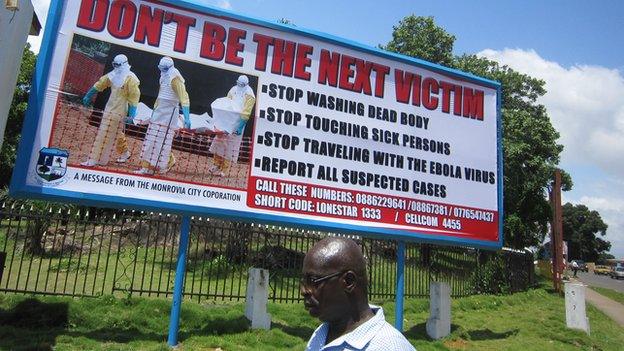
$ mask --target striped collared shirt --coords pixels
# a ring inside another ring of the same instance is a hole
[[[371,306],[374,316],[351,332],[341,336],[326,345],[325,344],[330,325],[326,323],[321,324],[315,331],[308,342],[306,350],[311,351],[365,350],[368,351],[411,351],[415,349],[402,334],[391,325],[385,321],[383,311],[381,307]]]

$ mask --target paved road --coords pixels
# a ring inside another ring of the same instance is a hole
[[[617,280],[605,275],[596,275],[590,272],[591,273],[578,272],[578,279],[582,281],[585,284],[591,287],[592,286],[607,288],[615,290],[624,293],[624,279]]]

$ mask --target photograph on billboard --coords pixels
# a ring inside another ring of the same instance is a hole
[[[52,4],[58,21],[46,35],[38,64],[46,64],[36,77],[40,82],[38,98],[28,112],[24,146],[20,150],[12,190],[15,194],[96,205],[147,209],[199,215],[215,215],[268,223],[279,223],[383,237],[496,248],[501,246],[502,191],[499,84],[450,69],[291,26],[266,22],[186,1],[108,1],[86,0]]]
[[[252,114],[258,80],[255,76],[171,58],[171,71],[176,70],[174,77],[179,83],[187,103],[189,124],[185,126],[184,103],[172,87],[169,97],[164,96],[169,72],[160,72],[159,65],[164,56],[74,34],[54,114],[49,147],[67,151],[69,155],[68,166],[150,176],[199,184],[225,186],[246,190],[249,170],[249,138],[253,124]],[[241,122],[241,114],[249,120],[236,136]],[[246,83],[241,88],[236,84],[239,79]],[[171,106],[163,106],[163,102],[172,100]],[[115,68],[115,57],[120,67]],[[227,169],[221,165],[228,161]],[[219,163],[219,156],[226,160]],[[92,95],[87,96],[94,86]],[[131,113],[127,110],[137,108]]]

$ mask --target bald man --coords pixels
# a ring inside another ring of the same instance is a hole
[[[358,245],[351,239],[336,237],[328,237],[318,242],[305,256],[303,265],[300,291],[304,299],[304,304],[309,313],[323,322],[315,331],[309,340],[306,350],[364,350],[371,351],[412,350],[416,350],[401,333],[385,321],[383,311],[380,307],[369,305],[367,294],[368,286],[365,260]]]

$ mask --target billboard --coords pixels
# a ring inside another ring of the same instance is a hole
[[[278,223],[382,237],[496,248],[502,244],[502,163],[500,137],[500,84],[458,71],[375,49],[324,34],[246,17],[189,1],[85,0],[68,2],[53,1],[41,53],[12,187],[14,194],[96,205],[140,208],[190,214],[207,214],[268,223]]]

